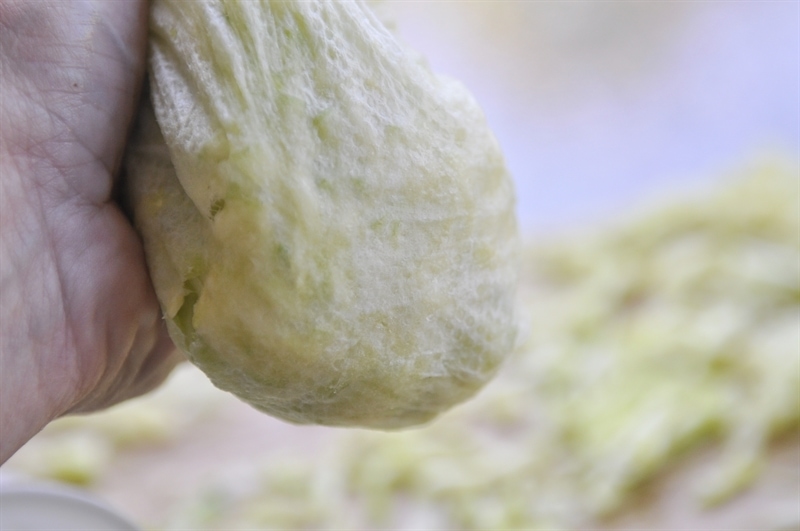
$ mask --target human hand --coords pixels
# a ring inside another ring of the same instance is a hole
[[[147,271],[139,238],[111,196],[144,74],[147,28],[147,4],[146,0],[4,1],[0,4],[0,303],[0,464],[50,421],[66,413],[92,411],[147,391],[161,382],[180,358],[168,337]]]

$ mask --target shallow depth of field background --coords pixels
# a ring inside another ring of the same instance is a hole
[[[528,231],[538,233],[592,224],[636,207],[640,202],[682,188],[703,184],[755,156],[776,152],[796,158],[800,155],[800,4],[790,1],[552,1],[430,1],[388,2],[385,11],[394,14],[400,34],[427,57],[434,69],[464,81],[482,104],[504,150],[518,186],[520,224]]]
[[[800,3],[796,1],[385,1],[376,8],[401,36],[427,58],[433,69],[461,80],[481,103],[503,149],[517,186],[519,223],[528,245],[579,242],[578,235],[620,222],[676,196],[713,190],[753,161],[776,160],[795,173],[800,157]],[[38,476],[82,484],[142,525],[154,529],[244,529],[229,522],[250,522],[253,527],[328,529],[323,506],[304,504],[316,494],[304,488],[331,488],[328,481],[302,463],[334,467],[338,451],[348,452],[341,430],[291,426],[265,416],[212,388],[199,373],[180,373],[157,397],[130,404],[104,417],[69,419],[41,434],[8,463],[3,474]],[[606,529],[731,529],[753,518],[775,516],[774,530],[800,525],[800,507],[795,511],[792,500],[800,498],[798,441],[796,436],[780,449],[781,457],[764,466],[768,478],[708,519],[685,492],[682,481],[667,482],[656,517],[646,515],[604,523]],[[382,522],[384,528],[438,528],[447,521],[435,515],[436,497],[428,508],[400,523]],[[523,415],[529,405],[499,400],[507,415]],[[371,521],[373,507],[366,503],[356,521]],[[463,527],[480,528],[481,519],[461,521]],[[792,272],[800,260],[796,252],[785,266]],[[365,461],[377,454],[365,440]],[[701,453],[688,461],[690,466],[703,466]],[[398,472],[389,452],[387,474]],[[354,472],[338,479],[352,482]],[[375,488],[390,488],[377,480]]]

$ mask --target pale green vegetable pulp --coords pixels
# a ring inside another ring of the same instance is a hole
[[[150,67],[155,118],[145,114],[127,164],[137,225],[142,233],[153,280],[174,340],[214,382],[266,412],[294,422],[391,428],[420,423],[474,394],[495,372],[514,342],[515,225],[513,188],[500,151],[476,103],[459,84],[433,75],[420,60],[398,43],[368,8],[358,2],[213,0],[157,0],[152,7]]]

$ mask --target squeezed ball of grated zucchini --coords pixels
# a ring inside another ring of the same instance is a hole
[[[394,428],[420,423],[471,396],[492,376],[513,345],[516,331],[514,301],[516,228],[513,187],[498,146],[474,100],[459,83],[436,76],[386,29],[361,2],[213,0],[157,0],[152,5],[150,66],[151,94],[155,117],[145,110],[126,163],[136,223],[142,234],[152,277],[174,341],[219,387],[232,392],[259,409],[292,422]]]

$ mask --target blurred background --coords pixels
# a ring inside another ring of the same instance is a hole
[[[677,187],[701,185],[753,157],[776,152],[797,159],[800,140],[800,95],[798,1],[648,2],[608,1],[423,1],[385,2],[382,9],[394,16],[398,32],[427,58],[434,69],[463,81],[480,102],[505,152],[517,185],[521,226],[528,232],[544,232],[592,224]]]
[[[97,415],[64,419],[51,425],[3,466],[3,478],[40,478],[79,485],[102,498],[146,529],[536,529],[549,530],[622,529],[783,531],[800,529],[800,16],[798,1],[386,1],[375,6],[389,25],[438,71],[461,80],[475,95],[504,150],[517,187],[519,220],[526,244],[522,256],[520,294],[523,327],[517,351],[494,383],[472,401],[424,428],[396,434],[292,426],[262,415],[216,389],[197,370],[183,366],[159,392]]]

